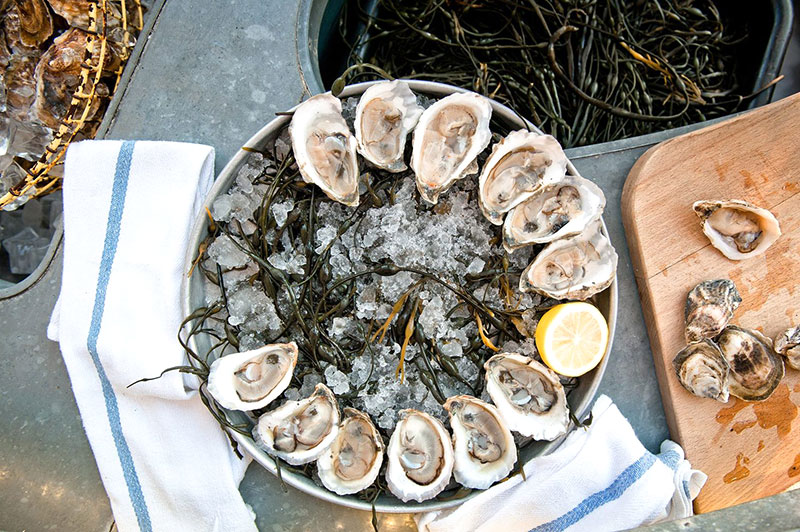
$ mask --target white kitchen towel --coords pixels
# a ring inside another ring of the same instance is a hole
[[[184,260],[190,229],[213,179],[214,150],[208,146],[174,142],[88,141],[72,144],[67,153],[63,190],[64,218],[64,258],[61,292],[48,329],[48,337],[59,342],[85,430],[120,531],[169,531],[256,530],[253,515],[237,491],[248,462],[235,457],[223,432],[181,375],[172,371],[160,379],[127,387],[136,380],[157,375],[167,367],[185,364],[185,355],[176,337],[182,318],[179,291],[186,274]]]
[[[589,429],[575,429],[554,453],[534,459],[525,466],[526,481],[519,474],[489,489],[452,510],[418,515],[419,530],[427,532],[472,531],[532,532],[585,531],[595,532],[621,530],[670,518],[686,517],[693,514],[691,502],[705,482],[706,475],[691,468],[678,444],[665,441],[658,456],[647,451],[639,441],[628,422],[608,397],[603,395],[598,398],[592,410],[593,419]]]

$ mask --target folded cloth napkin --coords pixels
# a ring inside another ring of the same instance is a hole
[[[589,429],[575,429],[551,455],[535,458],[524,467],[527,481],[516,475],[476,496],[455,509],[421,514],[417,517],[419,529],[426,532],[461,531],[518,531],[553,532],[565,530],[609,531],[626,529],[670,518],[692,516],[692,501],[706,481],[706,475],[691,468],[679,446],[671,441],[665,441],[658,456],[647,451],[638,440],[628,422],[608,397],[603,395],[598,398],[592,410],[593,420]]]
[[[185,364],[185,355],[176,337],[182,319],[179,293],[185,274],[184,258],[191,226],[213,179],[214,148],[194,144],[163,142],[85,141],[71,145],[67,154],[63,187],[64,221],[64,259],[61,292],[48,329],[48,338],[59,342],[85,429],[119,529],[123,532],[133,530],[205,531],[214,530],[256,530],[252,514],[237,490],[248,462],[236,458],[220,428],[190,386],[197,383],[176,372],[127,388],[134,380],[155,376],[168,367]]]

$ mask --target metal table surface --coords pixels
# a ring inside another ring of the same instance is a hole
[[[134,69],[129,69],[127,84],[105,132],[105,138],[179,140],[206,143],[216,147],[216,169],[220,169],[235,151],[276,112],[301,102],[305,90],[321,91],[308,49],[316,46],[312,21],[319,18],[321,2],[310,0],[233,0],[213,2],[155,2],[152,27]],[[84,433],[58,346],[45,338],[45,329],[60,286],[61,264],[60,242],[53,242],[53,258],[14,295],[0,292],[0,363],[0,530],[108,531],[114,520]],[[605,220],[620,257],[618,272],[620,305],[614,346],[600,392],[609,395],[626,415],[644,445],[654,453],[668,434],[647,336],[620,215],[620,197],[625,178],[633,163],[648,147],[694,127],[567,151],[582,174],[596,181],[608,197]],[[240,489],[246,502],[254,509],[260,530],[370,530],[371,514],[323,502],[291,488],[285,493],[274,476],[256,465],[249,468]],[[760,515],[776,514],[775,524],[799,522],[800,491],[771,504],[765,499],[755,511]],[[414,530],[411,515],[380,515],[380,530]],[[714,521],[702,516],[709,528],[737,521],[723,512]],[[690,526],[693,521],[673,525]]]

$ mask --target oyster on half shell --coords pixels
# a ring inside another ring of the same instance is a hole
[[[557,374],[544,365],[531,358],[515,353],[501,353],[491,357],[484,365],[486,372],[486,388],[501,416],[511,430],[538,440],[552,440],[566,433],[569,423],[569,410],[564,389]]]
[[[585,300],[610,286],[615,276],[618,257],[608,237],[603,233],[600,220],[592,223],[580,234],[551,242],[537,255],[535,260],[522,272],[520,279],[520,290],[524,292],[535,292],[557,299]]]
[[[795,369],[800,370],[800,325],[787,330],[775,339],[774,347],[776,352],[784,356],[788,365]]]
[[[732,325],[728,325],[719,336],[717,342],[723,355],[730,366],[730,371],[728,381],[729,390],[732,395],[748,401],[761,401],[767,399],[773,392],[778,385],[784,374],[784,361],[773,350],[771,340],[755,330],[748,330]]]
[[[728,383],[729,365],[718,346],[708,339],[705,339],[691,343],[679,352],[673,360],[673,366],[679,381],[684,388],[696,396],[714,399],[724,403],[728,401],[729,395]]]
[[[356,154],[356,141],[349,129],[341,113],[342,108],[341,101],[329,93],[313,96],[298,106],[294,112],[289,128],[293,153],[303,180],[316,185],[331,199],[349,206],[357,206],[359,202],[358,186],[359,170]]]
[[[409,409],[399,411],[399,420],[392,434],[387,450],[387,458],[386,481],[391,492],[404,502],[415,500],[419,502],[432,498],[444,490],[448,483],[454,466],[453,444],[448,433],[440,421],[421,411]]]
[[[544,186],[554,183],[564,178],[566,172],[567,158],[558,142],[554,137],[524,130],[510,132],[503,140],[493,146],[492,152],[485,163],[479,179],[479,201],[482,212],[492,224],[501,225],[505,213],[534,194]]]
[[[728,258],[734,260],[740,260],[764,253],[778,238],[781,234],[778,221],[770,211],[740,200],[731,200],[727,201],[699,201],[694,203],[693,208],[702,221],[703,231],[710,240],[712,245],[722,252]]]
[[[688,294],[685,306],[686,336],[688,342],[696,342],[703,339],[717,337],[732,318],[742,299],[733,281],[725,279],[703,281],[694,287]]]
[[[511,471],[517,459],[517,449],[512,435],[495,406],[470,396],[462,395],[448,398],[444,405],[450,416],[450,421],[453,432],[454,456],[455,461],[453,473],[456,481],[466,487],[478,489],[486,489],[494,483],[506,477]]]
[[[368,415],[350,407],[343,410],[343,419],[339,427],[338,434],[329,448],[317,460],[317,470],[321,481],[326,488],[340,495],[356,493],[371,485],[377,477],[383,462],[384,445],[380,434],[371,421]]]
[[[594,183],[581,177],[573,176],[566,176],[560,181],[541,188],[530,197],[515,207],[507,214],[503,227],[503,245],[509,253],[525,245],[547,243],[563,237],[571,236],[581,233],[590,223],[599,219],[605,206],[605,198],[601,189]]]
[[[282,393],[289,385],[298,356],[298,348],[294,342],[283,344],[271,344],[254,350],[222,356],[213,362],[210,368],[207,387],[208,391],[221,406],[232,410],[249,411],[265,407]]]
[[[325,452],[337,436],[339,429],[340,414],[336,398],[329,388],[319,383],[310,397],[299,401],[289,401],[278,408],[262,415],[253,429],[253,437],[256,443],[267,452],[280,458],[292,465],[304,464],[315,460]]]
[[[397,80],[389,82],[382,82],[371,86],[362,95],[357,106],[354,125],[358,152],[373,165],[391,172],[399,172],[407,169],[403,159],[407,136],[417,123],[423,110],[417,103],[416,98],[406,82]]]
[[[417,187],[423,199],[429,203],[436,204],[440,194],[446,190],[457,180],[478,172],[477,157],[486,147],[491,140],[490,121],[492,109],[488,99],[475,93],[467,92],[452,94],[439,100],[423,112],[413,133],[411,166],[416,175]]]

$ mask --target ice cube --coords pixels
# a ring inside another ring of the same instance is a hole
[[[26,227],[17,234],[2,241],[3,246],[9,254],[9,267],[12,274],[29,274],[33,272],[45,256],[50,243],[50,239],[39,235],[32,227]]]

